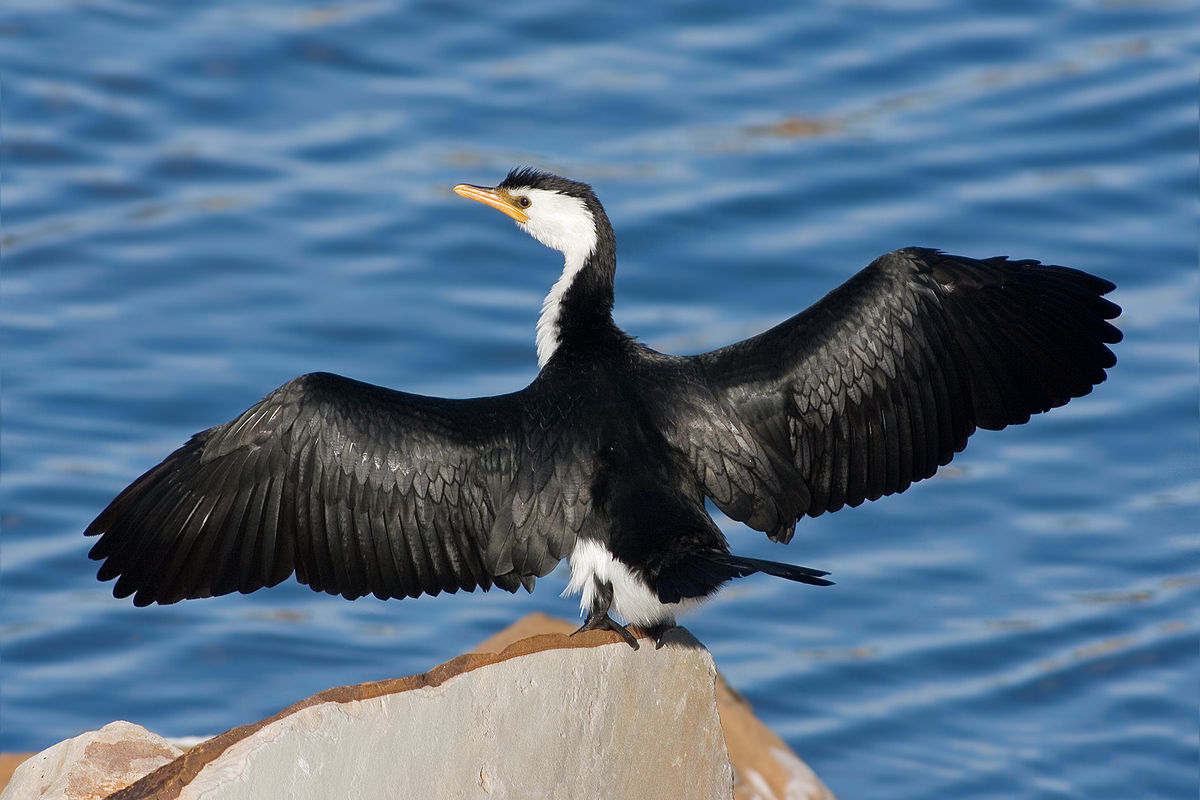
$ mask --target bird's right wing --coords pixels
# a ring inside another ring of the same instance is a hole
[[[689,451],[709,494],[723,510],[781,540],[790,540],[796,519],[900,492],[948,462],[977,427],[999,429],[1088,393],[1116,361],[1107,345],[1120,341],[1121,333],[1109,323],[1121,310],[1101,296],[1114,289],[1111,283],[1075,269],[997,258],[976,260],[916,247],[885,254],[807,310],[753,338],[692,358],[728,427],[750,433],[754,449],[735,452],[712,433],[721,426],[696,414],[675,438]],[[793,491],[751,501],[735,487],[775,483]],[[768,514],[763,501],[774,499],[777,509]]]
[[[313,373],[286,383],[232,422],[201,432],[122,492],[87,529],[87,535],[102,534],[90,556],[103,562],[100,579],[118,578],[114,592],[119,598],[133,594],[137,606],[254,590],[279,583],[293,573],[311,588],[352,598],[371,593],[383,598],[498,585],[513,592],[522,582],[531,587],[533,575],[513,568],[511,554],[490,544],[498,508],[507,501],[522,437],[520,394],[465,400],[450,400],[402,393],[325,373]],[[541,575],[554,564],[536,563]]]

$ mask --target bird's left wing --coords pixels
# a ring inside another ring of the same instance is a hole
[[[255,590],[280,583],[293,573],[311,588],[352,598],[371,593],[382,598],[497,586],[513,591],[533,577],[495,564],[507,554],[489,543],[497,512],[510,485],[522,435],[520,394],[455,401],[402,393],[326,373],[313,373],[288,382],[233,421],[201,432],[123,491],[87,529],[87,535],[102,534],[90,556],[102,561],[100,579],[118,578],[113,594],[121,598],[132,594],[137,605]]]
[[[1116,361],[1108,347],[1122,336],[1109,322],[1121,309],[1101,296],[1114,289],[1111,283],[1078,270],[1004,258],[977,260],[920,248],[908,248],[882,256],[810,308],[756,337],[688,359],[707,396],[698,406],[704,413],[685,414],[671,437],[692,459],[698,479],[723,512],[786,542],[799,515],[815,515],[901,491],[948,462],[977,427],[999,429],[1088,393]],[[759,486],[757,498],[747,494],[749,486]]]

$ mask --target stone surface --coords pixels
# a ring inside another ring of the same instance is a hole
[[[734,769],[734,800],[835,800],[835,796],[819,779],[807,764],[803,761],[772,731],[756,716],[748,702],[728,686],[721,675],[717,675],[716,697],[729,757]]]
[[[7,786],[11,778],[18,766],[26,760],[34,755],[33,753],[4,753],[0,755],[0,791]]]
[[[756,716],[750,704],[718,674],[716,682],[716,700],[728,753],[734,772],[734,800],[835,800],[835,796],[788,746]],[[545,633],[571,633],[577,626],[565,620],[534,612],[481,643],[475,652],[497,652],[523,638]]]
[[[103,798],[130,785],[155,769],[174,760],[182,751],[162,738],[131,722],[115,721],[101,728],[64,741],[26,759],[18,765],[0,796],[0,800],[88,800]]]
[[[733,782],[714,696],[715,668],[707,651],[681,628],[669,634],[661,650],[647,640],[635,651],[608,632],[595,632],[575,637],[553,634],[523,639],[500,653],[476,653],[458,658],[424,675],[323,692],[259,724],[236,729],[207,742],[114,796],[114,800],[137,798],[373,798],[490,798],[645,797],[730,798]]]
[[[737,800],[833,800],[833,795],[786,745],[759,721],[748,704],[717,675],[709,653],[683,629],[671,632],[660,651],[646,638],[637,652],[606,631],[567,637],[576,625],[535,613],[485,641],[475,650],[419,676],[326,690],[261,722],[237,728],[204,742],[114,795],[115,800],[138,798],[346,797],[531,798],[580,797],[665,798],[733,797]],[[43,784],[65,770],[82,777],[64,748],[71,740],[33,757]],[[0,798],[99,797],[123,785],[95,772],[92,787],[76,779],[77,794],[4,793]],[[146,772],[166,760],[136,764]],[[54,768],[43,757],[58,752]],[[78,747],[71,753],[88,758]]]

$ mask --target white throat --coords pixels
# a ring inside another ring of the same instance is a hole
[[[563,298],[577,275],[595,250],[598,238],[594,218],[582,200],[556,192],[530,188],[512,190],[513,195],[525,195],[532,201],[528,209],[528,222],[517,224],[541,243],[563,253],[565,262],[562,273],[545,298],[536,329],[536,343],[539,367],[544,367],[552,357],[560,341],[559,317]]]
[[[562,273],[543,301],[542,308],[536,327],[536,345],[539,369],[545,367],[557,349],[560,339],[559,317],[563,296],[586,261],[588,254],[580,256],[567,255]]]

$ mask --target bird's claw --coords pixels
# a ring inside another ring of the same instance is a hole
[[[621,625],[612,619],[606,612],[602,614],[590,614],[585,621],[572,635],[591,630],[608,630],[616,633],[633,649],[639,649],[639,645],[636,639],[626,626]]]

